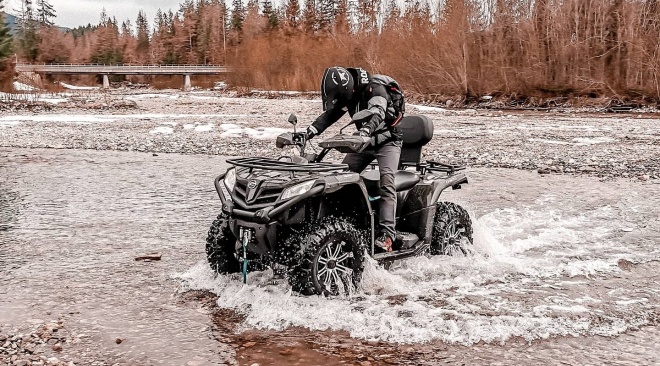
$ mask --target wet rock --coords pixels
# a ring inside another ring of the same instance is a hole
[[[618,267],[623,270],[626,271],[630,271],[635,265],[634,263],[625,259],[620,259],[617,263]]]
[[[156,261],[161,260],[162,254],[158,253],[153,253],[151,254],[144,255],[136,257],[135,256],[135,261]]]

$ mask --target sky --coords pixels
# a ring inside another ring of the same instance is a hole
[[[120,23],[129,18],[134,26],[139,9],[144,10],[150,25],[152,25],[158,8],[160,8],[164,11],[171,9],[175,13],[179,8],[179,4],[184,0],[49,0],[56,11],[57,16],[55,20],[55,25],[71,28],[89,24],[98,24],[103,7],[110,17],[115,17]],[[5,0],[5,11],[15,14],[20,8],[21,0]]]

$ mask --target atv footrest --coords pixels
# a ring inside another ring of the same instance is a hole
[[[395,248],[406,249],[410,248],[419,241],[419,236],[413,233],[401,232],[397,232],[397,233],[394,245]]]
[[[421,244],[411,249],[407,249],[390,252],[373,254],[373,257],[376,261],[381,262],[389,262],[410,257],[417,256],[423,253],[429,249],[429,244],[419,243]]]

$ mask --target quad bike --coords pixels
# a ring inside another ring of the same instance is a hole
[[[343,153],[363,151],[372,142],[369,138],[341,134],[318,143],[322,150],[318,153],[306,153],[307,141],[306,134],[295,132],[297,118],[292,114],[288,121],[294,125],[294,132],[280,135],[275,142],[278,148],[296,146],[300,154],[278,158],[246,157],[226,160],[232,167],[215,179],[215,186],[222,202],[221,212],[210,228],[206,244],[207,258],[212,269],[221,274],[243,272],[244,282],[248,271],[262,270],[269,266],[286,270],[293,290],[305,295],[319,294],[328,295],[345,294],[359,284],[366,254],[386,266],[397,260],[418,255],[464,253],[464,245],[472,242],[472,224],[468,213],[457,204],[439,201],[441,193],[448,188],[458,189],[469,180],[462,171],[466,167],[421,160],[421,148],[433,138],[433,123],[428,117],[420,115],[405,116],[397,126],[403,133],[403,143],[399,170],[394,174],[397,197],[397,235],[392,252],[379,252],[374,243],[378,224],[379,172],[373,168],[360,174],[349,171],[347,165],[322,161],[332,148]]]

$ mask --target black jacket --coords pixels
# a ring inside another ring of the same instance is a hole
[[[347,105],[336,104],[322,113],[312,124],[312,126],[317,134],[320,134],[341,118],[347,111],[351,117],[359,111],[367,109],[373,111],[377,118],[373,118],[366,121],[357,121],[356,126],[358,130],[367,129],[370,135],[377,137],[379,143],[401,140],[401,133],[394,127],[388,127],[394,122],[387,119],[390,114],[386,113],[386,109],[391,108],[391,98],[385,86],[395,80],[388,76],[382,75],[372,75],[371,79],[367,85],[360,90],[355,91],[352,98]]]

